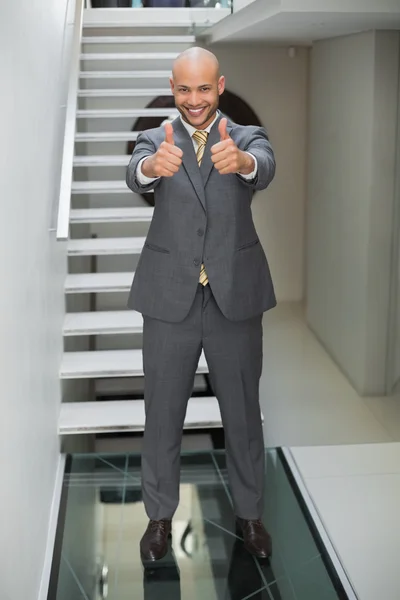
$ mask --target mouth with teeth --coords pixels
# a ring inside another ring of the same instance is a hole
[[[206,111],[206,107],[199,107],[201,108],[194,109],[186,108],[186,109],[188,113],[191,117],[198,117],[202,115]]]

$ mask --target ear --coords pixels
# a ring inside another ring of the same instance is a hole
[[[169,79],[169,80],[171,92],[174,94],[174,82],[172,78]]]
[[[225,78],[226,77],[222,76],[219,78],[218,85],[218,92],[221,96],[225,89]]]

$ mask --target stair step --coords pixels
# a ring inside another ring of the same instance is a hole
[[[128,89],[82,89],[78,91],[78,96],[91,98],[92,97],[142,97],[165,96],[172,96],[171,88],[156,89],[158,88],[151,89],[151,88],[132,89],[126,88]]]
[[[172,43],[181,44],[179,43],[188,44],[195,43],[196,39],[195,36],[144,36],[84,36],[82,39],[82,44],[137,44],[149,43],[156,44],[165,44]]]
[[[111,399],[123,399],[120,397],[124,395],[124,399],[129,399],[130,395],[137,397],[139,395],[143,395],[144,387],[144,377],[127,377],[121,378],[116,377],[112,378],[107,378],[97,379],[95,382],[95,390],[96,398],[105,398],[107,395]],[[209,389],[204,375],[195,375],[193,390],[193,395],[206,394],[208,389]]]
[[[103,311],[72,313],[67,313],[64,320],[63,335],[66,336],[90,335],[123,334],[142,333],[143,329],[143,318],[141,314],[135,311],[129,310],[121,310],[119,311]]]
[[[115,432],[120,431],[143,431],[145,422],[144,400],[120,400],[115,401],[83,402],[76,403],[70,402],[62,403],[59,421],[59,431],[60,435]],[[216,397],[193,397],[189,399],[184,425],[185,429],[213,428],[222,427],[222,422],[219,406]]]
[[[72,209],[70,212],[70,223],[108,223],[129,222],[133,222],[137,223],[142,222],[151,222],[154,210],[154,208],[145,206],[141,207],[125,207],[90,209]]]
[[[130,189],[127,186],[125,181],[116,181],[110,180],[112,181],[90,181],[72,182],[72,194],[105,194],[132,193]],[[150,194],[150,191],[146,192]]]
[[[131,71],[80,71],[80,79],[126,79],[124,78],[133,79],[168,79],[171,75],[171,70],[148,71],[150,70],[136,71]]]
[[[127,292],[130,290],[134,276],[134,272],[112,272],[110,273],[89,273],[71,274],[67,275],[65,282],[65,291],[67,294],[86,293],[110,293]]]
[[[86,256],[140,254],[142,250],[146,237],[121,237],[119,238],[108,238],[70,239],[67,243],[67,251],[69,256]]]
[[[136,60],[140,61],[151,60],[174,60],[179,54],[179,52],[161,52],[129,53],[125,52],[115,53],[85,53],[81,54],[80,59],[83,61],[97,61],[114,60],[118,61],[129,60]]]
[[[75,133],[75,142],[99,142],[122,141],[135,141],[140,133],[139,131],[129,132],[97,132]]]
[[[112,166],[126,166],[130,163],[131,156],[127,154],[122,155],[91,155],[75,156],[73,163],[74,167],[91,167],[95,166],[99,167]]]
[[[110,377],[136,377],[144,375],[143,368],[143,363],[142,350],[106,350],[102,351],[76,352],[65,352],[63,356],[60,371],[60,377],[63,379],[80,379]],[[203,352],[198,363],[197,373],[208,373],[208,368]]]
[[[142,109],[107,109],[85,110],[79,110],[76,112],[77,118],[129,118],[157,116],[161,117],[178,116],[178,111],[174,108],[146,108]]]

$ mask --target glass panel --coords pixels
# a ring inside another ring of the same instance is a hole
[[[90,8],[171,8],[194,8],[232,8],[232,4],[231,0],[91,0],[90,4]],[[89,7],[89,0],[85,6]]]
[[[142,565],[139,554],[139,541],[148,523],[141,498],[140,455],[72,455],[65,478],[66,511],[61,511],[59,530],[61,545],[60,557],[54,556],[53,580],[57,581],[57,593],[51,600],[83,599],[88,600],[181,600],[268,600],[331,600],[341,597],[335,590],[277,451],[269,450],[266,455],[265,523],[273,538],[274,552],[270,561],[255,560],[244,548],[242,538],[237,534],[228,481],[224,451],[183,454],[181,460],[180,504],[173,521],[172,541],[167,556],[157,563]]]

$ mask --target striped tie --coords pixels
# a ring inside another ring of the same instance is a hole
[[[193,134],[194,140],[198,143],[198,148],[196,154],[197,162],[200,167],[202,160],[208,136],[208,132],[196,130]],[[202,264],[200,272],[199,281],[205,287],[208,283],[208,278],[206,273],[204,264]]]

